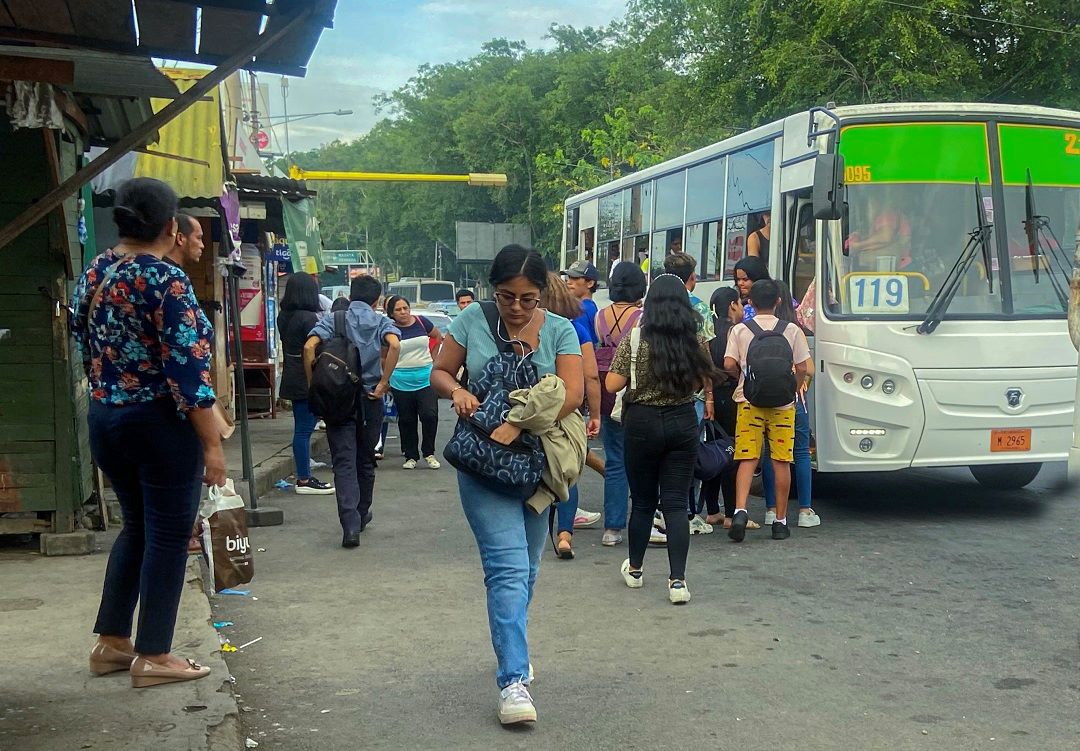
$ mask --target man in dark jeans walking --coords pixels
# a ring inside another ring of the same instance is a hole
[[[351,281],[350,304],[346,314],[346,334],[359,351],[363,397],[358,402],[355,417],[342,423],[327,426],[327,435],[332,457],[339,517],[343,532],[342,547],[358,547],[360,534],[372,518],[371,508],[373,497],[376,465],[375,450],[380,438],[384,411],[382,399],[389,389],[389,378],[397,363],[400,349],[400,332],[389,319],[374,310],[383,293],[380,281],[368,276],[360,276]],[[318,343],[333,337],[334,318],[326,316],[313,328],[304,348],[304,361],[309,383]]]

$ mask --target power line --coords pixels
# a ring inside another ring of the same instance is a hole
[[[966,19],[981,21],[993,24],[1003,25],[1058,34],[1065,36],[1072,36],[1076,32],[1003,20],[967,14],[942,8],[933,8],[914,5],[893,0],[880,0],[885,4],[916,10],[934,13],[940,13]]]

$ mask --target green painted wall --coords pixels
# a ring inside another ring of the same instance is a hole
[[[90,494],[90,465],[85,419],[86,399],[81,370],[73,361],[64,308],[57,314],[55,299],[68,300],[72,283],[67,270],[81,274],[82,262],[76,229],[75,199],[65,202],[66,214],[63,224],[54,213],[0,251],[0,328],[12,332],[0,342],[0,498],[0,513],[14,511],[54,512],[57,532],[71,529],[76,511]],[[7,168],[0,194],[0,224],[6,224],[51,187],[42,130],[11,131],[5,119],[0,118],[0,157]],[[63,178],[75,171],[78,145],[61,140],[58,144]]]

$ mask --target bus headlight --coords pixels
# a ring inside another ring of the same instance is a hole
[[[870,375],[864,375],[861,380],[861,384],[864,389],[869,390],[873,388],[874,384],[874,378]]]
[[[890,379],[886,379],[882,384],[881,389],[884,394],[889,395],[895,393],[896,389],[896,385],[894,381]]]

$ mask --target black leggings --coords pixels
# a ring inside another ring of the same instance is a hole
[[[734,515],[735,507],[735,479],[737,463],[717,478],[702,483],[699,506],[707,509],[707,514],[714,515],[720,513],[719,499],[722,493],[725,516],[730,517]],[[717,388],[715,392],[715,420],[734,440],[737,418],[737,405],[733,399],[733,388]]]
[[[652,530],[654,513],[658,505],[664,514],[671,579],[684,579],[689,545],[689,523],[686,512],[688,495],[693,481],[693,471],[698,449],[697,416],[692,402],[683,405],[664,407],[630,404],[626,406],[623,420],[625,435],[625,460],[632,505],[628,528],[630,565],[635,568],[641,568]]]
[[[433,389],[429,386],[417,391],[403,391],[391,389],[398,412],[398,423],[402,452],[406,459],[418,460],[435,454],[435,442],[439,419],[438,412],[438,398]],[[417,424],[418,420],[422,427],[423,437],[421,446]]]

